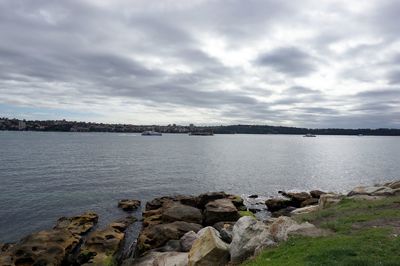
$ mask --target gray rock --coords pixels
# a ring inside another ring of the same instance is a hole
[[[238,213],[237,209],[229,199],[217,199],[219,200],[212,201],[208,203],[205,207],[204,216],[204,221],[206,225],[212,225],[218,222],[225,221],[237,221],[240,217],[239,213]]]
[[[169,207],[165,209],[162,213],[162,218],[163,222],[167,222],[182,221],[192,223],[202,224],[202,215],[200,210],[194,207],[189,206],[178,203],[174,203]]]
[[[259,249],[268,246],[274,245],[275,243],[272,239],[268,226],[261,222],[256,220],[252,217],[248,216],[244,216],[239,219],[236,223],[233,228],[232,235],[233,235],[231,244],[230,245],[230,249],[231,261],[234,263],[240,263],[249,257],[252,256],[257,248]]]
[[[193,231],[188,231],[190,232],[185,233],[180,240],[180,245],[181,251],[185,252],[189,252],[195,240],[199,237],[198,234]]]

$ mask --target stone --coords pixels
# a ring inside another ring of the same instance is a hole
[[[123,220],[119,220],[111,223],[105,228],[94,231],[89,234],[81,249],[77,258],[79,265],[106,265],[111,262],[115,261],[115,256],[121,246],[123,240],[125,236],[124,232],[127,228],[133,221],[132,219],[128,218]]]
[[[290,236],[297,236],[314,237],[318,237],[327,236],[332,234],[330,231],[323,229],[315,227],[313,224],[306,222],[305,223],[299,224],[295,224],[289,227],[287,231],[287,235]]]
[[[312,206],[301,207],[303,208],[298,208],[292,211],[289,216],[296,215],[305,214],[317,211],[319,210],[319,206],[317,205],[310,205]]]
[[[396,181],[389,182],[384,184],[384,186],[388,187],[392,189],[399,189],[400,187],[400,180]]]
[[[178,203],[176,203],[165,209],[162,213],[162,218],[163,222],[185,221],[186,222],[193,223],[202,224],[202,214],[200,210],[194,207],[189,206]]]
[[[254,194],[247,197],[251,198],[258,198],[258,195],[256,194]]]
[[[185,252],[189,252],[194,242],[198,237],[198,234],[193,231],[189,231],[182,236],[180,240],[180,245],[181,251]]]
[[[182,251],[181,249],[180,240],[170,240],[163,246],[152,250],[159,252],[170,252],[174,251],[178,252]]]
[[[320,209],[324,209],[337,204],[338,203],[342,200],[343,196],[338,194],[328,193],[329,194],[324,194],[320,196],[319,203],[319,207]]]
[[[362,186],[354,188],[350,193],[349,191],[348,196],[360,195],[379,196],[389,196],[394,195],[398,192],[400,192],[400,189],[393,189],[389,187],[383,186],[373,186],[369,187]]]
[[[306,200],[301,203],[300,207],[304,207],[312,205],[318,205],[319,201],[319,199],[317,198],[310,198]]]
[[[328,193],[318,190],[312,190],[311,192],[310,190],[310,195],[314,198],[315,198],[319,199],[321,195],[326,194]]]
[[[80,241],[81,237],[77,234],[73,234],[69,231],[65,229],[59,229],[57,230],[47,230],[38,232],[27,236],[9,250],[7,251],[6,256],[0,255],[1,265],[6,265],[11,262],[13,263],[9,265],[60,265],[65,262],[68,256],[75,248]]]
[[[243,198],[237,195],[229,195],[227,198],[231,200],[235,207],[239,210],[247,210],[246,205],[245,207]]]
[[[212,225],[218,222],[225,221],[237,221],[240,217],[240,216],[237,209],[229,199],[218,199],[208,203],[205,207],[204,216],[204,223],[207,225]]]
[[[280,242],[285,241],[287,240],[287,236],[288,230],[291,226],[297,224],[292,218],[284,216],[280,216],[282,217],[277,218],[270,226],[269,232],[275,242]]]
[[[123,199],[118,202],[118,207],[123,209],[125,211],[132,211],[137,209],[141,204],[142,203],[138,200],[130,199]]]
[[[227,243],[231,243],[232,239],[232,233],[235,222],[219,222],[213,225],[213,226],[219,233],[222,240]]]
[[[229,248],[231,257],[231,262],[235,264],[241,263],[243,261],[254,254],[255,250],[258,248],[270,246],[275,244],[269,232],[269,228],[263,223],[249,216],[244,216],[239,219],[233,227],[232,236],[232,241]]]
[[[270,216],[275,217],[286,216],[290,216],[292,212],[293,211],[297,208],[290,206],[285,208],[272,213],[272,215]]]
[[[284,196],[289,198],[291,202],[289,206],[300,207],[302,202],[311,198],[311,196],[309,193],[305,192],[291,192],[287,193],[283,191],[279,192]]]
[[[201,225],[193,223],[189,223],[181,221],[178,221],[170,223],[151,225],[143,229],[138,238],[137,251],[141,254],[146,251],[152,249],[160,247],[166,244],[170,240],[178,240],[186,233],[190,231],[198,232],[202,227]]]
[[[148,253],[144,256],[140,258],[136,259],[130,259],[126,260],[121,264],[124,266],[188,266],[188,253],[180,252],[159,252],[153,251]]]
[[[211,227],[206,227],[194,243],[189,253],[188,262],[188,266],[204,266],[213,265],[217,266],[221,265],[222,266],[227,264],[229,260],[229,250],[228,245],[219,238],[217,234],[215,229]]]
[[[98,222],[98,216],[96,213],[92,212],[87,212],[81,215],[70,217],[61,217],[57,222],[55,227],[53,228],[56,230],[65,229],[69,231],[73,234],[82,235],[88,232]]]
[[[291,201],[287,199],[277,198],[273,198],[271,199],[267,199],[265,203],[267,207],[270,212],[275,212],[285,208],[289,207],[291,203]]]
[[[207,192],[209,193],[205,193],[198,196],[199,202],[199,208],[204,209],[205,205],[212,201],[219,199],[225,199],[228,195],[224,192]]]

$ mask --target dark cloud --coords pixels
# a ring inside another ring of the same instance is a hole
[[[359,124],[397,126],[399,109],[395,102],[399,100],[398,85],[400,81],[398,68],[400,61],[397,46],[399,35],[399,2],[392,0],[373,0],[364,5],[357,1],[341,2],[255,0],[243,1],[239,0],[163,1],[150,2],[142,0],[95,1],[91,0],[51,1],[47,0],[27,1],[22,0],[0,1],[0,103],[41,108],[64,109],[76,114],[93,112],[100,121],[137,123],[132,113],[139,114],[146,123],[195,122],[221,121],[225,123],[247,122],[316,126],[350,125],[356,118]],[[349,90],[376,87],[351,95]],[[382,86],[382,80],[387,82],[387,86]]]
[[[291,76],[305,76],[315,71],[316,69],[315,63],[315,59],[310,55],[304,51],[294,47],[282,47],[266,53],[259,56],[259,57],[255,62],[262,66],[267,66],[272,68],[278,72]]]

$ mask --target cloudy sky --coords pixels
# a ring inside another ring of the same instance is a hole
[[[60,119],[140,124],[167,123],[224,124],[249,123],[312,127],[400,127],[400,1],[376,0],[363,1],[339,0],[324,1],[316,0],[288,1],[256,0],[166,0],[162,1],[138,0],[59,0],[0,0],[0,116],[34,119]]]

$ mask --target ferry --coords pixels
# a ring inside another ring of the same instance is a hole
[[[309,133],[307,133],[307,134],[302,137],[316,137],[316,135]]]

